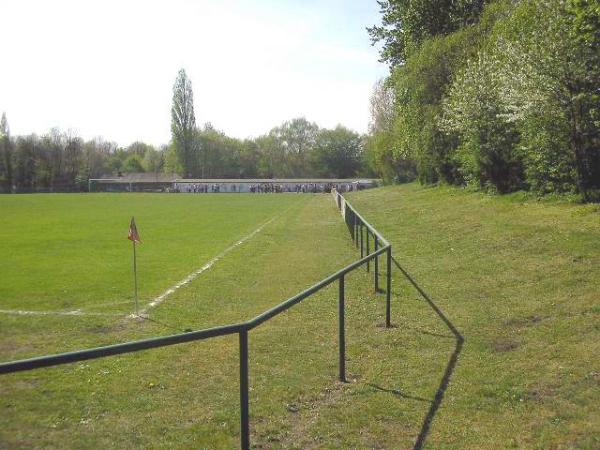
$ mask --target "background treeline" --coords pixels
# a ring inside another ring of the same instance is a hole
[[[540,193],[577,193],[587,200],[600,200],[600,3],[596,0],[419,0],[381,0],[382,24],[369,29],[373,42],[383,42],[381,58],[391,66],[391,75],[376,85],[372,97],[372,124],[366,146],[370,164],[388,181],[419,180],[423,183],[446,183],[471,186],[501,193],[527,189]]]
[[[323,129],[303,118],[296,118],[272,129],[269,133],[254,139],[241,140],[229,137],[207,124],[202,127],[196,126],[192,85],[184,70],[180,69],[173,87],[173,98],[171,112],[171,126],[172,136],[171,145],[165,154],[165,166],[167,170],[179,173],[188,178],[291,178],[310,177],[345,178],[372,175],[364,155],[364,137],[340,125],[333,129]]]
[[[166,148],[156,149],[152,146],[138,141],[125,148],[120,148],[114,143],[101,138],[85,141],[73,132],[63,132],[55,128],[41,136],[34,134],[14,138],[10,134],[5,114],[0,124],[0,192],[63,192],[88,190],[88,178],[93,178],[130,172],[160,172],[164,167],[164,156]]]
[[[315,124],[303,118],[296,118],[272,129],[268,134],[252,139],[241,140],[227,136],[208,124],[193,130],[190,140],[190,150],[187,156],[180,156],[178,139],[174,136],[173,143],[165,152],[165,166],[168,172],[176,172],[190,178],[287,178],[310,177],[334,177],[345,178],[370,174],[364,155],[364,137],[340,125],[333,129],[320,128]]]
[[[194,130],[191,140],[193,147],[188,166],[184,168],[178,156],[175,143],[158,148],[142,142],[136,142],[124,148],[101,138],[86,141],[72,132],[63,132],[54,128],[44,135],[10,136],[6,119],[3,115],[0,139],[0,192],[51,192],[86,191],[88,186],[88,179],[137,172],[164,173],[175,173],[185,176],[201,178],[302,177],[348,177],[370,175],[363,157],[363,137],[352,131],[341,126],[331,129],[322,129],[302,118],[292,120],[255,139],[241,140],[229,137],[209,125]]]

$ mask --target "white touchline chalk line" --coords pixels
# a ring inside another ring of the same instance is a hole
[[[86,309],[104,307],[108,306],[112,306],[126,304],[131,304],[131,300],[122,300],[124,301],[120,301],[101,303],[97,303],[87,306],[86,305]]]
[[[139,313],[140,316],[147,314],[147,311],[157,306],[163,302],[172,294],[181,287],[185,286],[194,280],[202,273],[211,268],[213,265],[227,254],[263,230],[262,229],[271,223],[277,218],[282,216],[281,215],[272,218],[258,227],[257,229],[228,247],[201,267],[173,286],[168,289],[160,295],[155,298],[143,309]],[[130,314],[129,317],[136,317],[136,314]]]
[[[224,250],[198,269],[151,301],[145,308],[139,311],[139,316],[146,315],[149,309],[157,306],[166,300],[166,298],[172,294],[178,289],[188,284],[205,271],[209,269],[218,261],[231,251],[256,235],[265,227],[274,221],[278,217],[273,217],[246,236],[236,242]],[[8,310],[0,309],[0,314],[27,316],[83,316],[87,315],[96,316],[122,316],[122,313],[111,313],[91,312],[83,311],[80,309],[68,311],[40,311],[18,310]],[[127,314],[128,317],[137,317],[137,314]]]
[[[85,312],[81,310],[61,311],[41,311],[19,310],[8,310],[0,309],[0,314],[24,316],[84,316],[88,315],[97,316],[122,316],[122,313],[112,313],[90,312]]]
[[[148,304],[144,309],[139,312],[139,315],[118,313],[91,312],[80,309],[67,311],[45,310],[12,310],[0,309],[0,314],[14,315],[19,316],[117,316],[135,318],[139,316],[146,315],[148,310],[160,304],[170,295],[180,288],[188,284],[196,278],[202,273],[212,267],[218,261],[231,251],[256,235],[265,227],[277,219],[285,215],[294,205],[292,205],[280,214],[265,222],[252,232],[228,247],[197,270],[193,272],[184,279],[161,294]],[[108,304],[116,304],[127,303],[128,301],[109,303]],[[106,304],[91,305],[91,307],[108,305]]]

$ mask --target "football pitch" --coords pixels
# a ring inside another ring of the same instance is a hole
[[[80,195],[0,196],[0,238],[3,243],[3,256],[0,262],[0,361],[7,361],[229,324],[250,319],[355,260],[358,255],[330,195],[264,194],[217,195],[107,194]],[[236,448],[239,444],[238,342],[234,336],[51,368],[2,376],[0,391],[1,405],[0,448]],[[330,401],[329,397],[345,395],[343,390],[331,389],[337,377],[337,286],[328,288],[253,332],[250,344],[252,441],[267,443],[284,432],[290,442],[277,445],[289,448],[302,432],[293,425],[298,401]],[[367,273],[361,272],[348,277],[349,327],[368,322],[371,328],[385,316],[381,302],[374,302]],[[137,246],[140,308],[144,318],[133,317],[132,243],[126,238],[131,215],[135,217],[142,243]],[[348,354],[358,354],[359,335],[349,339]]]
[[[4,246],[0,266],[3,282],[0,286],[0,309],[7,313],[19,311],[42,314],[90,314],[94,313],[119,314],[133,311],[132,243],[126,239],[130,216],[135,216],[143,243],[137,246],[140,305],[146,306],[167,290],[241,240],[249,239],[265,225],[289,208],[306,200],[294,195],[268,196],[158,195],[109,195],[97,194],[93,195],[0,196],[0,238]]]

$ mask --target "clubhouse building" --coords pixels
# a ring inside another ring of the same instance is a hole
[[[315,178],[289,179],[191,179],[180,178],[177,174],[132,173],[121,176],[93,179],[89,179],[89,192],[163,192],[186,193],[304,193],[330,192],[333,187],[342,192],[371,188],[378,186],[378,180],[361,178],[343,179]]]

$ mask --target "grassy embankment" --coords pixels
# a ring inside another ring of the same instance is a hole
[[[429,448],[600,448],[600,246],[600,210],[598,205],[578,205],[555,201],[540,202],[518,196],[494,197],[448,188],[425,188],[409,185],[365,192],[348,196],[359,210],[392,242],[396,258],[465,338],[441,406],[437,411],[426,442]],[[409,437],[418,423],[416,412],[426,410],[433,399],[456,344],[442,325],[430,329],[433,313],[397,271],[394,275],[395,286],[405,285],[394,318],[402,334],[397,351],[400,368],[392,386],[398,389],[397,407],[404,411],[407,436],[398,435],[398,447],[409,447]],[[449,338],[429,335],[432,330]]]

